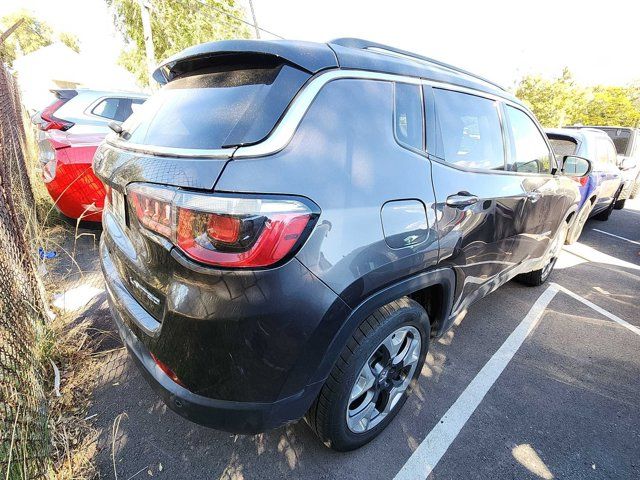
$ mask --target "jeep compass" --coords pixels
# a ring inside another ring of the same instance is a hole
[[[580,201],[579,184],[564,173],[535,117],[520,101],[494,83],[447,64],[387,46],[356,39],[338,39],[325,44],[290,41],[224,41],[193,46],[161,63],[154,76],[163,86],[96,151],[94,170],[107,187],[100,252],[110,307],[122,339],[147,379],[171,409],[194,422],[237,433],[256,433],[304,418],[325,444],[337,450],[350,450],[369,442],[385,428],[401,408],[421,372],[431,339],[441,336],[478,299],[515,277],[534,286],[548,279]],[[573,157],[571,176],[588,175],[589,161]]]

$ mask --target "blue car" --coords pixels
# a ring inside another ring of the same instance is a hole
[[[565,243],[572,244],[577,241],[587,220],[592,217],[598,220],[606,221],[610,216],[616,204],[622,188],[622,177],[617,164],[617,155],[614,143],[606,133],[600,130],[592,128],[582,128],[578,129],[547,129],[546,133],[557,157],[561,158],[567,155],[573,155],[585,158],[592,162],[592,172],[587,176],[576,179],[580,184],[581,201],[577,215],[570,228]],[[572,165],[565,165],[565,171],[570,171]]]

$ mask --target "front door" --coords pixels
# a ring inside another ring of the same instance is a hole
[[[512,105],[504,105],[505,128],[507,133],[508,153],[507,168],[511,174],[519,179],[526,200],[522,214],[522,229],[514,240],[513,251],[518,262],[539,258],[544,255],[551,239],[557,230],[560,221],[564,219],[562,213],[568,209],[567,198],[559,184],[559,175],[554,156],[542,132],[527,112]]]
[[[427,120],[427,143],[432,165],[432,175],[437,205],[440,248],[440,263],[454,267],[457,283],[454,315],[462,312],[471,302],[489,292],[503,282],[517,263],[512,253],[512,243],[521,226],[520,221],[526,202],[526,196],[519,178],[506,172],[506,155],[500,111],[500,103],[494,99],[436,87],[425,89]]]

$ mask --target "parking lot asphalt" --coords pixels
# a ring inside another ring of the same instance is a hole
[[[123,349],[116,349],[105,362],[90,413],[100,431],[98,461],[101,478],[144,478],[150,476],[175,479],[330,478],[429,478],[437,479],[480,478],[640,478],[640,200],[628,202],[625,210],[614,212],[608,222],[588,221],[579,243],[564,249],[550,283],[534,289],[511,282],[472,306],[464,319],[442,338],[432,343],[417,389],[393,422],[377,439],[357,451],[337,454],[322,445],[303,422],[255,436],[237,436],[192,424],[167,409],[140,375]],[[106,326],[111,324],[103,305],[96,310]]]

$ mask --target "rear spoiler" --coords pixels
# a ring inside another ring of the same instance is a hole
[[[56,96],[56,98],[64,100],[69,100],[74,97],[78,95],[78,94],[77,90],[73,89],[51,89],[50,92]]]
[[[309,42],[281,40],[264,41],[258,40],[230,40],[226,41],[210,42],[190,47],[162,62],[154,72],[153,77],[159,84],[165,84],[183,74],[218,63],[222,64],[229,60],[244,57],[258,57],[262,56],[279,59],[284,62],[291,64],[312,74],[324,69],[337,67],[338,63],[334,53],[327,45]]]

